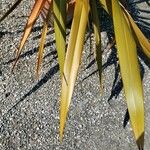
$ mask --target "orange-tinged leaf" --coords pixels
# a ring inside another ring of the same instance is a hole
[[[22,0],[17,0],[6,13],[0,18],[0,22],[2,22],[14,9],[20,4]]]
[[[13,70],[18,60],[21,53],[23,47],[27,39],[30,34],[32,28],[36,20],[39,15],[42,8],[46,0],[36,0],[31,12],[31,13],[28,19],[25,29],[24,33],[22,38],[18,49],[17,52],[16,60],[13,66]]]
[[[42,32],[41,38],[38,54],[37,63],[36,74],[37,78],[39,78],[40,70],[40,66],[42,62],[43,55],[44,47],[45,40],[48,28],[49,16],[50,16],[48,13],[46,20],[45,19]]]
[[[76,2],[73,20],[69,42],[64,67],[64,71],[62,83],[61,103],[60,108],[60,139],[62,142],[63,133],[69,107],[71,100],[72,95],[76,79],[79,66],[82,52],[83,47],[84,43],[84,37],[88,20],[89,6],[89,1],[87,0],[77,0]]]
[[[137,55],[136,44],[133,35],[132,30],[130,26],[127,22],[124,16],[118,0],[112,0],[112,14],[113,18],[115,35],[116,39],[116,44],[118,49],[118,53],[120,65],[121,73],[122,78],[124,87],[125,95],[129,112],[131,122],[133,130],[136,140],[139,149],[142,149],[144,145],[144,115],[143,96],[143,92],[141,79]]]

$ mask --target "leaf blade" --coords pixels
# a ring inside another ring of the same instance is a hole
[[[89,1],[85,0],[77,0],[76,2],[74,14],[74,17],[72,25],[72,30],[68,48],[67,52],[65,61],[64,70],[64,74],[62,82],[62,92],[61,96],[60,115],[60,139],[62,142],[63,133],[66,120],[69,107],[71,100],[72,95],[76,79],[79,65],[81,57],[84,40],[84,36],[88,20],[89,5]],[[68,59],[71,63],[68,68],[68,65],[67,61]],[[75,27],[76,24],[78,27],[79,28]],[[74,35],[75,33],[75,37],[74,39]],[[73,52],[73,54],[70,53]],[[69,50],[70,48],[70,51],[68,51]],[[78,32],[75,32],[76,31]]]
[[[115,34],[116,38],[116,42],[118,50],[119,60],[120,64],[121,72],[124,88],[128,108],[130,116],[130,118],[133,130],[137,143],[138,147],[142,149],[144,145],[144,116],[143,95],[143,91],[142,86],[138,61],[137,56],[136,45],[133,37],[131,28],[130,27],[126,21],[123,15],[123,13],[119,5],[119,2],[115,0],[112,0],[112,11],[114,26]]]
[[[42,31],[42,35],[41,36],[39,48],[38,53],[37,63],[36,67],[37,65],[36,70],[36,77],[39,78],[40,70],[40,68],[42,61],[44,49],[44,45],[47,32],[48,28],[48,20],[45,20],[44,23]]]
[[[36,20],[39,15],[42,8],[46,0],[36,0],[31,12],[30,16],[29,17],[26,25],[25,30],[20,43],[19,47],[17,51],[17,54],[15,62],[13,66],[12,70],[14,70],[14,68],[18,60],[21,53],[23,47],[27,39],[31,32],[33,26]]]
[[[66,39],[66,2],[67,4],[66,0],[54,0],[53,3],[54,19],[54,27],[56,43],[56,47],[57,51],[59,64],[60,68],[60,72],[61,78],[62,78],[64,63],[65,59],[65,55]]]
[[[71,69],[73,57],[75,45],[76,44],[76,40],[79,26],[80,19],[81,17],[82,5],[82,1],[78,0],[77,1],[75,5],[74,15],[72,24],[71,29],[69,41],[66,56],[64,66],[64,71],[62,81],[62,86],[60,106],[60,141],[62,141],[64,128],[66,120],[67,113],[68,101],[65,99],[67,99],[68,85]],[[68,66],[67,64],[68,61]]]
[[[123,6],[124,5],[121,5],[124,12],[124,13],[128,19],[136,36],[137,39],[142,48],[144,53],[150,58],[150,43],[143,33],[141,31],[134,21],[132,17],[131,16]]]

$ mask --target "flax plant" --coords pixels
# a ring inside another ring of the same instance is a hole
[[[77,76],[81,58],[83,49],[85,35],[87,26],[89,19],[89,15],[91,12],[92,23],[94,31],[96,45],[95,56],[99,72],[100,86],[102,85],[101,81],[102,67],[102,59],[100,29],[100,23],[104,20],[99,20],[98,14],[102,12],[97,11],[97,2],[112,17],[114,28],[115,38],[115,42],[119,59],[120,68],[126,100],[127,105],[130,117],[130,120],[137,145],[140,150],[144,149],[144,118],[143,91],[138,60],[137,49],[137,44],[140,45],[143,51],[148,58],[150,58],[150,44],[148,39],[144,35],[135,23],[128,11],[124,7],[125,1],[121,0],[98,0],[100,1],[92,0],[35,0],[34,4],[25,27],[23,35],[17,50],[16,51],[16,60],[13,66],[13,70],[14,69],[21,53],[25,43],[31,32],[33,26],[40,14],[44,19],[43,28],[39,45],[39,50],[38,52],[36,72],[38,78],[40,71],[40,66],[42,62],[44,47],[45,40],[48,29],[49,24],[53,27],[55,32],[56,46],[58,56],[58,60],[60,69],[60,75],[62,86],[61,90],[60,103],[60,141],[62,141],[64,132],[65,125],[70,104]],[[11,8],[4,15],[0,20],[1,23],[19,4],[23,0],[17,0]],[[69,38],[69,41],[66,45],[66,24],[72,20],[71,27]]]

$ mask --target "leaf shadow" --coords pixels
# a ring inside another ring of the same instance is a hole
[[[28,57],[33,55],[38,52],[38,47],[36,47],[24,53],[19,56],[19,60],[22,58]],[[52,51],[45,56],[43,57],[45,58],[52,55],[57,55],[57,53],[55,49],[54,51]],[[5,62],[2,63],[5,65],[7,65],[15,61],[16,59],[17,58],[12,58],[14,59],[11,59]],[[48,47],[55,43],[55,40],[54,40],[50,42],[45,44],[44,48]]]
[[[14,109],[22,102],[29,96],[35,92],[40,88],[54,76],[59,70],[59,66],[57,63],[54,67],[50,68],[50,70],[44,75],[45,76],[41,78],[37,83],[38,84],[36,84],[26,93],[19,99],[21,100],[17,100],[19,101],[15,103],[3,116],[3,118],[7,115]]]
[[[123,87],[122,81],[119,74],[120,70],[119,64],[118,63],[118,59],[116,54],[116,50],[113,48],[110,55],[109,56],[106,63],[103,66],[103,70],[107,68],[109,66],[114,65],[115,69],[115,79],[114,79],[112,88],[110,96],[108,99],[108,103],[113,97],[117,98],[121,91]],[[29,90],[18,102],[9,109],[5,115],[12,111],[11,110],[15,108],[29,96],[39,89],[42,86],[50,79],[54,76],[54,74],[58,72],[59,68],[59,66],[58,64],[52,68],[45,74],[43,78],[38,81],[38,83]],[[113,33],[112,28],[108,27],[111,23],[111,21],[102,23],[102,31],[108,31],[109,34],[113,35]],[[25,54],[20,55],[20,58],[25,58],[23,57],[34,55],[32,54],[37,53],[38,49],[39,48],[34,48],[34,49],[24,53]],[[148,27],[145,28],[143,25],[139,24],[139,26],[147,37],[150,37],[150,28]],[[150,65],[149,61],[141,51],[139,52],[139,56],[150,69]],[[123,126],[125,127],[129,120],[129,117],[128,110],[125,115]],[[145,70],[142,64],[140,62],[140,65],[142,77],[143,78],[145,71]],[[133,10],[137,14],[138,14],[140,10],[142,12],[141,10],[136,9],[136,7],[133,7],[131,13]],[[88,64],[87,69],[91,67],[95,62],[95,60],[92,60],[90,64]],[[5,61],[4,65],[11,63],[16,60],[14,59],[13,59],[6,62]],[[51,55],[56,54],[56,51],[54,51],[50,53],[46,56],[53,54]],[[41,27],[37,27],[33,32],[39,30],[41,30]],[[94,71],[94,72],[87,76],[87,78],[91,76],[93,74],[97,72],[98,71]],[[10,32],[5,32],[1,34],[3,35],[2,36],[9,33]],[[45,45],[45,47],[51,45],[51,43],[49,43]],[[135,20],[138,19],[135,14],[134,18]],[[38,36],[33,39],[39,38],[39,36]],[[54,43],[55,41],[55,40],[51,42]],[[135,4],[133,3],[132,3],[133,5]],[[137,20],[140,21],[140,20],[141,19]],[[141,22],[144,23],[144,22],[145,21]],[[21,32],[23,31],[18,31]],[[149,26],[149,23],[148,24]],[[147,24],[146,25],[147,27]]]

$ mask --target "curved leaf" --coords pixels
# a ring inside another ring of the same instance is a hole
[[[134,133],[139,149],[142,149],[144,144],[144,116],[143,95],[143,91],[142,86],[138,61],[137,54],[136,45],[135,41],[133,37],[132,30],[128,23],[127,23],[122,10],[119,4],[119,0],[112,0],[112,14],[113,18],[115,35],[116,39],[116,44],[117,44],[119,60],[120,64],[121,74],[123,82],[127,104],[129,112],[130,118]]]
[[[137,39],[138,39],[138,41],[142,48],[145,54],[150,58],[150,42],[149,41],[144,35],[134,21],[131,16],[123,6],[121,5],[125,15],[126,15],[130,23],[135,34]]]

